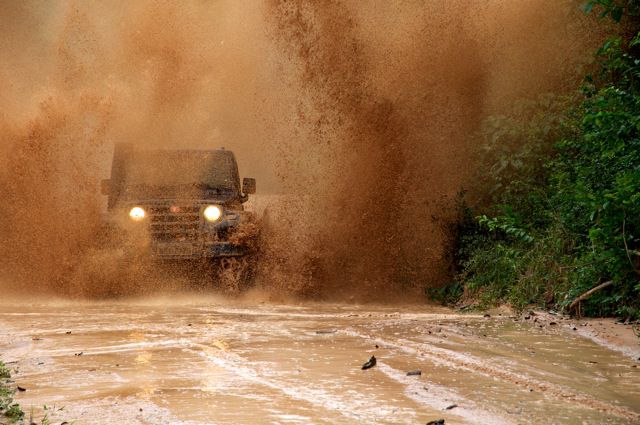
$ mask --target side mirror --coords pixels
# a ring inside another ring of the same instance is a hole
[[[101,181],[101,194],[103,195],[107,195],[107,196],[111,194],[111,181],[108,179],[106,179]]]
[[[250,194],[255,194],[256,192],[256,180],[253,178],[243,178],[243,192],[245,195]]]

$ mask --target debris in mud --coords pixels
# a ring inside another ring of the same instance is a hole
[[[34,337],[33,336],[32,341],[39,341],[43,339],[38,337]]]
[[[68,335],[72,333],[71,331],[67,331],[66,334]]]
[[[337,332],[337,330],[333,329],[327,329],[323,330],[318,330],[317,329],[316,334],[332,334]]]
[[[421,374],[421,370],[415,370],[407,372],[406,376],[420,376]]]
[[[363,364],[361,369],[364,370],[374,367],[377,363],[376,357],[374,356],[372,356],[367,362]]]
[[[451,410],[459,406],[457,404],[453,404],[448,406],[444,409],[447,410]]]
[[[443,425],[445,424],[445,420],[443,419],[437,419],[439,420],[434,420],[427,423],[426,425]]]
[[[19,386],[17,386],[17,390],[20,392],[25,392],[26,390],[26,388]]]
[[[488,314],[484,314],[483,317],[486,318],[490,318],[491,316],[491,315],[487,313]]]
[[[82,356],[83,354],[83,352],[78,352],[80,353],[75,353],[74,356]]]

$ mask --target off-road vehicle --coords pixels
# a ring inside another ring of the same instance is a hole
[[[203,263],[235,280],[238,285],[245,285],[251,277],[255,260],[258,227],[254,215],[244,210],[243,205],[256,190],[255,179],[245,177],[241,188],[237,163],[233,152],[225,149],[207,150],[189,150],[141,149],[129,144],[115,144],[110,180],[102,180],[102,194],[108,196],[105,231],[110,243],[123,251],[126,258],[145,258],[157,261],[174,263]]]

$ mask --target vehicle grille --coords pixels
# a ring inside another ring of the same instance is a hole
[[[152,239],[156,241],[166,242],[175,241],[196,241],[199,236],[201,224],[200,211],[200,206],[179,206],[179,209],[172,212],[170,205],[156,205],[146,208],[149,214],[150,232]]]

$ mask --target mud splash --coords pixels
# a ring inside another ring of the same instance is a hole
[[[473,169],[472,135],[484,115],[506,111],[515,99],[574,87],[579,67],[591,58],[583,56],[597,42],[590,19],[582,16],[577,1],[509,2],[456,1],[445,4],[382,3],[366,8],[353,1],[316,3],[267,1],[248,7],[229,1],[181,4],[167,1],[120,2],[116,8],[92,1],[46,4],[35,2],[6,2],[0,5],[0,85],[0,197],[4,216],[0,226],[1,285],[84,295],[100,294],[108,277],[95,277],[114,268],[107,257],[88,253],[104,202],[99,196],[98,180],[107,178],[112,144],[126,141],[150,147],[226,147],[237,152],[242,172],[258,178],[261,193],[282,195],[270,209],[271,227],[262,284],[277,292],[307,297],[370,300],[416,297],[425,286],[441,284],[449,275],[447,226],[453,218],[451,204]],[[111,281],[122,281],[119,271]]]
[[[299,208],[301,217],[282,226],[279,236],[285,235],[285,248],[304,234],[307,249],[306,266],[316,278],[302,282],[300,292],[307,293],[310,287],[326,297],[340,299],[348,296],[361,300],[415,299],[425,287],[439,285],[451,277],[450,225],[456,218],[455,197],[465,188],[474,169],[474,134],[487,114],[505,113],[516,99],[550,91],[574,89],[580,69],[590,58],[581,56],[599,41],[593,34],[590,20],[581,15],[578,2],[493,2],[473,1],[417,4],[408,2],[368,5],[350,1],[309,2],[269,0],[268,28],[292,68],[287,76],[302,95],[297,104],[296,128],[305,130],[302,137],[291,137],[285,144],[282,161],[296,178],[285,182],[292,191],[303,186],[310,199]]]

